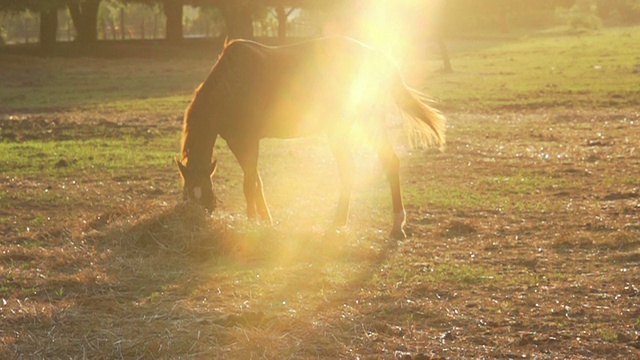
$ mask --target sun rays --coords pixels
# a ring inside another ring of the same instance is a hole
[[[354,15],[350,29],[351,36],[373,46],[395,61],[399,62],[414,55],[417,44],[423,41],[431,26],[429,19],[435,8],[434,7],[437,2],[421,0],[400,0],[396,1],[380,0],[360,1],[354,11]]]
[[[422,0],[400,0],[396,1],[378,0],[357,1],[352,9],[352,14],[340,35],[347,35],[373,47],[385,61],[390,61],[402,73],[410,73],[426,54],[428,36],[433,32],[435,16],[439,2]],[[356,68],[357,74],[348,93],[349,112],[355,114],[364,107],[369,111],[366,116],[384,118],[388,129],[397,129],[399,133],[406,132],[410,137],[408,138],[391,134],[398,148],[402,149],[432,142],[423,136],[419,140],[413,139],[415,133],[425,133],[424,129],[412,128],[413,122],[403,124],[401,112],[397,109],[388,93],[391,79],[385,78],[389,73],[380,68],[380,62],[369,59]],[[365,123],[371,120],[366,118],[364,127],[354,130],[353,140],[359,145],[370,146],[375,143],[381,134],[374,133]],[[345,66],[354,69],[352,65]]]

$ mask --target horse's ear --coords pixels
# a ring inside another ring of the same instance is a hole
[[[209,168],[210,176],[213,176],[217,168],[217,160],[214,160],[211,165],[210,170]]]
[[[185,175],[187,171],[186,165],[185,167],[180,160],[176,157],[174,159],[179,169],[181,175],[184,180],[185,177]]]

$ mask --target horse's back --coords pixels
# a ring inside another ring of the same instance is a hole
[[[378,55],[369,47],[351,39],[340,37],[332,37],[275,47],[268,46],[248,40],[236,40],[226,45],[224,50],[210,77],[219,89],[216,95],[225,98],[219,104],[221,115],[228,128],[227,134],[221,131],[222,136],[233,136],[242,129],[251,129],[258,137],[295,137],[315,133],[337,124],[345,123],[347,108],[353,104],[349,102],[357,82],[365,81],[370,86],[379,86],[371,81],[379,78],[380,69],[370,65],[379,62]]]
[[[254,41],[238,39],[226,44],[218,64],[224,67],[258,75],[262,75],[273,81],[280,77],[289,79],[295,76],[305,76],[310,79],[321,77],[317,74],[325,75],[329,71],[334,77],[338,76],[347,77],[347,71],[353,72],[366,58],[372,58],[378,56],[372,48],[355,40],[344,37],[332,37],[312,40],[281,46],[268,46]],[[323,82],[333,80],[322,77]],[[265,80],[259,76],[255,81]]]

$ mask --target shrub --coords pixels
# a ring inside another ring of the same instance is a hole
[[[575,30],[587,29],[592,30],[599,29],[602,25],[602,21],[597,14],[597,10],[598,8],[595,0],[577,0],[573,7],[569,9],[563,8],[558,8],[556,11],[556,17],[561,21],[567,24],[571,28]]]

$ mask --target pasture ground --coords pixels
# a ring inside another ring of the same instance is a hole
[[[198,81],[205,77],[212,61],[201,59],[127,59],[0,57],[1,76],[0,191],[0,358],[537,358],[634,358],[640,355],[640,115],[636,106],[640,88],[634,68],[636,54],[610,44],[640,37],[637,27],[575,37],[555,36],[510,41],[453,54],[455,75],[439,74],[437,60],[415,65],[414,84],[429,74],[424,90],[440,98],[449,120],[446,152],[400,149],[410,238],[390,243],[385,236],[391,225],[389,189],[370,151],[358,151],[360,173],[349,227],[341,232],[326,232],[337,197],[337,170],[323,139],[263,142],[261,164],[266,192],[276,224],[270,228],[244,220],[240,170],[222,141],[218,145],[219,171],[214,182],[223,203],[211,217],[179,204],[180,184],[172,157],[178,153],[181,113]],[[592,80],[541,70],[545,58],[566,74],[578,68]],[[547,44],[569,44],[566,56],[549,57],[559,49]],[[620,56],[601,58],[613,51]]]

